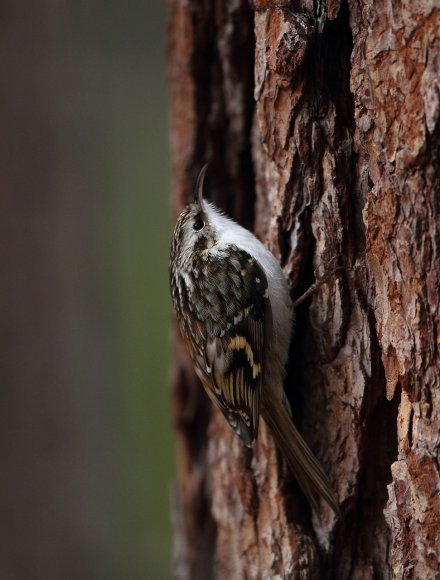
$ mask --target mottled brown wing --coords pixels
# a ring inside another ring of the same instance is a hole
[[[228,285],[235,289],[235,293],[229,298],[227,323],[221,331],[207,336],[205,351],[205,367],[202,380],[208,393],[221,410],[231,426],[248,446],[252,445],[256,438],[258,429],[263,372],[263,360],[266,316],[269,306],[266,277],[259,264],[244,251],[236,250],[234,257],[236,266],[240,266],[239,270],[240,282],[235,279],[228,280]]]
[[[198,254],[193,265],[184,272],[171,272],[171,283],[173,300],[183,336],[197,373],[211,399],[220,409],[232,427],[248,446],[252,445],[257,435],[263,372],[263,360],[265,329],[270,312],[266,277],[260,265],[246,252],[234,246],[226,249]]]

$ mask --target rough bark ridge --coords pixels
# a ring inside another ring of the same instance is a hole
[[[312,514],[277,453],[263,423],[255,451],[247,451],[217,412],[212,412],[176,335],[173,380],[173,409],[179,445],[179,481],[176,487],[176,575],[180,578],[421,578],[437,578],[440,557],[439,450],[440,439],[439,196],[439,48],[440,12],[433,3],[308,1],[228,0],[169,0],[169,65],[174,206],[177,213],[189,199],[195,174],[205,159],[210,161],[210,197],[247,227],[252,227],[280,260],[291,283],[293,299],[336,259],[344,268],[299,312],[286,387],[300,430],[326,468],[340,500],[343,516],[339,522],[324,503],[320,519]]]

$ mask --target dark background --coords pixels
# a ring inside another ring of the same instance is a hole
[[[0,206],[0,389],[0,579],[135,579],[171,577],[169,493],[174,467],[168,396],[168,315],[167,261],[171,226],[168,208],[169,164],[168,160],[164,55],[165,8],[160,0],[123,2],[98,0],[2,1],[0,9],[0,117],[1,121]]]

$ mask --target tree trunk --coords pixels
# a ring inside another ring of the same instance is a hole
[[[440,480],[438,454],[440,441],[439,280],[440,267],[439,182],[439,61],[440,13],[431,2],[316,1],[224,0],[169,0],[169,68],[174,207],[177,213],[190,198],[196,174],[205,160],[209,161],[208,196],[241,223],[254,230],[279,259],[292,288],[292,300],[337,263],[343,267],[299,310],[285,387],[293,407],[296,424],[324,466],[341,503],[341,520],[322,501],[320,516],[313,514],[281,459],[263,422],[255,450],[247,450],[217,411],[213,411],[196,379],[176,330],[174,343],[173,410],[178,442],[178,482],[175,495],[176,575],[180,579],[233,578],[438,578],[440,551]]]

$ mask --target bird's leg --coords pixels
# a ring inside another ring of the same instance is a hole
[[[335,267],[324,275],[323,277],[317,280],[298,298],[293,302],[293,308],[295,309],[310,297],[325,283],[334,275],[336,271],[341,269],[344,267],[340,265]],[[336,256],[330,261],[332,262],[338,257]]]

